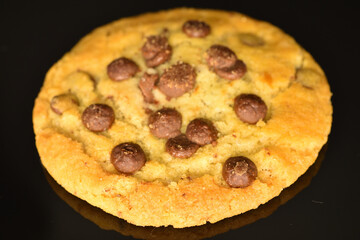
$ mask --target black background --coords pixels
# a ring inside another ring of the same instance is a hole
[[[141,2],[132,0],[122,1],[46,1],[42,2],[24,1],[0,1],[0,44],[1,118],[0,226],[0,239],[7,239],[108,239],[132,239],[116,232],[103,230],[76,212],[57,196],[46,181],[35,145],[31,119],[33,103],[42,84],[46,71],[83,36],[96,27],[117,19],[142,13],[181,6],[221,9],[239,11],[255,18],[273,23],[294,37],[304,48],[310,52],[323,68],[328,78],[333,93],[334,119],[326,156],[318,173],[313,179],[310,185],[270,216],[242,228],[217,235],[215,239],[360,239],[359,227],[359,163],[360,159],[359,122],[359,54],[359,21],[360,9],[353,3],[341,1],[285,1],[281,2],[269,1],[235,1],[219,0],[214,3],[207,1],[168,1],[164,3],[151,1]]]

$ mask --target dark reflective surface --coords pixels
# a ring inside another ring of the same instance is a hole
[[[207,237],[211,239],[347,239],[360,239],[359,222],[360,169],[359,78],[359,59],[360,53],[358,17],[360,10],[355,1],[236,1],[232,0],[212,1],[169,1],[165,2],[145,1],[64,1],[19,1],[1,0],[0,5],[0,78],[1,85],[0,102],[1,106],[0,117],[1,156],[0,163],[0,239],[36,239],[41,240],[84,239],[89,240],[132,239],[131,234],[136,237],[166,236],[171,240],[173,233],[154,228],[149,236],[147,228],[135,228],[122,222],[111,221],[111,215],[107,225],[103,223],[103,217],[98,216],[99,221],[88,220],[82,216],[86,208],[80,204],[74,207],[75,211],[53,191],[45,177],[34,142],[31,117],[33,102],[42,85],[46,71],[82,37],[96,27],[117,19],[142,13],[180,6],[190,6],[206,8],[215,8],[238,11],[258,19],[268,21],[278,26],[291,35],[307,50],[314,56],[326,73],[333,93],[334,119],[325,159],[316,176],[312,178],[310,185],[285,204],[286,198],[274,200],[274,205],[246,220],[227,219],[219,223],[219,228],[207,225],[201,230],[195,230],[185,238]],[[99,228],[115,229],[110,231]]]

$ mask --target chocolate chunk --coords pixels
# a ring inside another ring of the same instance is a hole
[[[104,131],[109,129],[113,123],[115,118],[115,115],[113,110],[110,106],[103,104],[92,104],[86,108],[82,115],[82,121],[85,127],[91,131],[95,132],[99,132]]]
[[[251,33],[243,33],[239,35],[241,42],[246,45],[253,47],[261,46],[265,44],[264,40],[256,35],[255,35]]]
[[[259,97],[253,94],[241,94],[235,98],[234,105],[234,110],[238,118],[242,121],[251,124],[256,124],[259,120],[264,119],[267,113],[267,107],[264,101]]]
[[[216,72],[216,74],[223,78],[230,80],[234,80],[240,78],[245,74],[247,70],[246,66],[243,61],[239,60],[231,49],[221,45],[212,45],[207,51],[208,57],[207,55],[207,60],[208,66]]]
[[[168,43],[168,39],[164,36],[158,35],[160,36],[151,36],[147,37],[147,42],[143,45],[142,50],[142,54],[145,59],[146,65],[149,67],[155,67],[169,60],[171,56],[172,52],[172,48],[171,47]]]
[[[182,134],[178,136],[177,137],[168,139],[168,140],[166,144],[166,151],[171,155],[174,157],[181,158],[188,158],[190,157],[196,152],[199,147],[199,145],[187,139],[186,134]]]
[[[156,103],[156,101],[152,92],[153,87],[154,89],[155,84],[159,77],[159,75],[157,74],[151,74],[145,73],[142,77],[139,82],[139,87],[141,91],[144,98],[144,101],[148,103]]]
[[[107,67],[107,73],[110,79],[111,79],[115,81],[119,81],[127,79],[133,77],[139,70],[139,68],[135,62],[129,59],[122,57],[111,62]]]
[[[159,90],[163,93],[169,98],[179,97],[194,88],[196,80],[196,73],[194,68],[190,64],[186,63],[178,63],[169,67],[171,68],[166,69],[160,78],[158,85]]]
[[[244,188],[250,186],[256,178],[257,176],[257,168],[255,164],[249,159],[245,157],[241,156],[237,156],[239,157],[232,157],[227,160],[226,161],[223,166],[222,174],[224,179],[229,186],[235,188]]]
[[[63,113],[64,112],[72,108],[72,107],[76,107],[80,104],[75,96],[75,95],[69,93],[67,94],[61,94],[53,97],[50,103],[50,107],[52,110],[54,112],[59,115],[62,115]]]
[[[207,51],[207,62],[209,67],[217,69],[222,68],[227,68],[231,67],[236,63],[237,57],[235,53],[232,50],[225,46],[221,45],[212,45]]]
[[[182,29],[185,34],[189,37],[200,38],[206,37],[210,32],[210,26],[206,23],[201,21],[195,20],[190,20],[186,22],[183,25]]]
[[[239,60],[237,60],[233,66],[226,68],[220,68],[222,69],[215,68],[215,73],[219,76],[226,79],[231,80],[239,79],[240,78],[245,74],[247,70],[246,66],[243,61]]]
[[[182,117],[180,113],[174,109],[167,108],[163,108],[151,114],[149,118],[148,125],[149,123],[150,132],[155,136],[161,138],[172,138],[179,135],[181,133],[180,130],[182,123]]]
[[[121,173],[128,174],[132,174],[139,170],[144,166],[146,161],[146,157],[144,152],[141,147],[137,144],[129,142],[127,142],[118,145],[112,149],[111,156],[110,155],[111,162],[115,168],[115,169]]]
[[[210,121],[206,119],[199,118],[192,120],[188,125],[186,131],[186,135],[189,140],[200,145],[204,145],[212,143],[216,141],[218,137],[217,136],[218,132],[214,125],[213,125],[211,121]]]

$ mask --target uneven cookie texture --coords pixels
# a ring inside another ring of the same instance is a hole
[[[253,209],[275,197],[286,187],[290,185],[313,164],[330,131],[332,118],[331,93],[324,73],[308,52],[301,48],[291,37],[272,25],[234,12],[180,8],[118,20],[95,30],[84,38],[68,53],[49,70],[42,88],[35,102],[33,120],[37,146],[43,165],[59,184],[71,193],[102,209],[131,223],[142,226],[172,226],[179,228],[215,222]],[[154,122],[171,124],[160,129],[149,124],[149,117],[162,109],[170,109],[179,113]],[[203,119],[194,126],[187,131],[188,124],[197,119]],[[239,96],[252,96],[250,100],[244,100]],[[224,166],[227,160],[234,163]]]

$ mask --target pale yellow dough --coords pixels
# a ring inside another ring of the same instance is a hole
[[[332,118],[331,93],[323,71],[310,55],[289,36],[269,23],[255,20],[239,13],[211,10],[181,8],[122,19],[96,29],[85,37],[48,71],[42,88],[35,102],[33,120],[37,147],[43,164],[56,181],[68,191],[107,212],[140,226],[172,226],[180,228],[214,222],[253,209],[275,197],[286,187],[290,185],[313,164],[330,131]],[[138,87],[139,79],[147,69],[140,50],[147,36],[162,34],[165,28],[173,53],[170,60],[155,69],[159,73],[179,61],[187,62],[195,68],[197,73],[195,89],[169,102],[162,93],[155,88],[154,94],[159,104],[146,104]],[[145,112],[146,108],[156,110],[163,107],[176,108],[182,115],[184,132],[188,123],[195,118],[206,118],[212,121],[220,133],[216,147],[210,144],[200,148],[193,156],[187,159],[174,158],[165,151],[165,140],[157,138],[151,134],[147,125],[148,116]],[[221,78],[208,69],[205,59],[205,52],[212,44],[222,44],[233,50],[239,59],[244,61],[248,70],[242,79],[231,81]],[[144,167],[132,176],[118,174],[110,162],[110,151],[118,144],[131,141],[140,144],[149,159]],[[247,156],[257,165],[258,178],[247,188],[228,188],[221,175],[223,163],[231,156]],[[269,109],[266,119],[253,126],[242,122],[236,116],[232,108],[235,97],[242,93],[252,93],[262,97]],[[114,109],[116,117],[114,124],[108,131],[97,133],[91,132],[82,125],[81,112],[92,103],[106,103]],[[142,70],[132,78],[119,82],[111,81],[107,75],[106,68],[109,63],[118,57],[126,57],[136,62]],[[203,20],[211,26],[211,33],[205,38],[190,38],[182,32],[182,24],[189,19]],[[71,92],[80,102],[67,107],[61,116],[50,110],[50,102],[53,96]],[[240,40],[244,34],[252,33],[264,40],[265,45],[256,47],[248,46]]]

